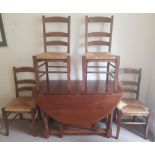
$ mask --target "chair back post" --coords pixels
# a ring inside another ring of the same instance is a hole
[[[113,24],[114,16],[111,16],[111,21],[110,30],[110,34],[109,43],[110,41],[109,51],[107,52],[111,52],[112,39],[113,28]]]
[[[88,16],[85,16],[85,53],[89,52],[88,51]]]
[[[35,76],[36,82],[36,90],[38,93],[39,89],[39,69],[37,60],[36,56],[31,57],[33,58],[33,63]],[[48,76],[47,72],[46,75],[47,76]],[[46,78],[47,78],[47,77],[46,76]]]
[[[45,20],[45,16],[42,16],[43,28],[43,32],[44,46],[44,52],[47,52],[46,39],[46,33]]]
[[[138,77],[137,90],[136,99],[138,100],[139,99],[140,89],[141,77],[142,73],[142,69],[140,67]]]
[[[70,24],[71,18],[72,17],[68,16],[68,43],[67,52],[70,53],[70,30],[71,32],[70,28],[71,30]]]
[[[14,77],[15,87],[16,97],[19,97],[18,87],[17,80],[16,67],[13,67],[13,73]]]
[[[114,89],[115,93],[118,93],[119,92],[118,87],[118,85],[119,81],[118,83],[119,75],[119,70],[120,62],[120,58],[118,55],[115,62],[116,66],[115,64],[116,67],[115,68],[114,81]],[[107,64],[110,65],[110,64],[111,63]],[[108,74],[107,73],[107,75],[108,75]]]

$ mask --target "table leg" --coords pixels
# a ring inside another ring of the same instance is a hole
[[[113,115],[113,111],[110,115],[109,113],[108,119],[107,128],[107,136],[108,138],[112,137],[112,129]]]

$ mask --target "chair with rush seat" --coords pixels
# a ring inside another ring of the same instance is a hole
[[[9,134],[9,121],[8,117],[12,114],[16,114],[15,115],[12,120],[14,120],[18,117],[18,115],[21,120],[23,119],[23,114],[28,114],[31,116],[32,120],[32,132],[35,137],[36,135],[36,127],[35,114],[37,110],[34,97],[33,96],[33,90],[36,84],[34,77],[33,78],[31,77],[35,75],[34,74],[34,69],[31,67],[21,67],[19,68],[13,67],[14,78],[15,82],[16,98],[11,101],[3,108],[2,107],[2,112],[3,120],[5,125],[6,131],[6,136],[10,135]],[[31,97],[30,95],[29,97],[28,92],[32,93]],[[23,95],[24,91],[26,93],[27,91],[27,95]]]
[[[116,112],[117,116],[117,128],[116,137],[118,140],[120,131],[121,123],[126,124],[144,124],[145,126],[145,136],[143,137],[147,138],[149,128],[150,118],[150,110],[140,101],[139,100],[139,94],[141,78],[141,69],[126,68],[122,68],[119,72],[119,77],[122,78],[124,77],[124,79],[122,79],[118,82],[120,82],[120,86],[122,87],[123,97],[122,101],[118,104]],[[132,118],[131,121],[129,121],[127,120],[131,117]],[[129,94],[133,96],[128,97]],[[122,120],[124,117],[124,121]],[[129,78],[130,76],[130,80]],[[132,77],[132,81],[131,79]]]
[[[111,53],[112,34],[113,24],[113,16],[109,17],[90,17],[86,16],[85,19],[85,55],[82,56],[82,60],[83,80],[83,90],[86,91],[87,87],[87,74],[96,74],[101,73],[106,74],[106,82],[108,82],[110,76],[114,81],[114,85],[115,89],[116,90],[118,79],[118,73],[120,57]],[[103,24],[102,30],[104,27],[104,25],[108,26],[110,30],[107,32],[105,32],[105,30],[102,32],[93,32],[91,31],[90,33],[89,26],[91,24]],[[108,51],[107,52],[102,49],[103,50],[90,52],[90,47],[108,47]],[[97,65],[90,65],[90,63],[97,63],[99,64]],[[107,86],[106,91],[108,91],[108,87]],[[98,63],[104,63],[105,64],[100,64]],[[96,70],[94,72],[94,69],[98,69]],[[102,71],[100,70],[101,68],[102,70]],[[98,38],[100,39],[95,39]],[[93,42],[92,40],[93,38]]]
[[[62,74],[65,73],[67,74],[67,87],[69,91],[70,89],[70,45],[70,16],[66,17],[48,17],[42,16],[43,26],[44,47],[44,52],[33,57],[34,66],[36,70],[35,69],[37,84],[37,89],[38,87],[39,81],[41,77],[45,75],[47,83],[49,82],[49,74],[53,74],[58,73]],[[66,32],[62,31],[56,32],[53,30],[51,33],[51,30],[48,30],[48,23],[50,27],[53,23],[57,23],[59,24],[57,27],[61,24],[66,24],[63,26],[67,26],[67,30]],[[57,47],[66,47],[66,51],[64,52],[53,51],[50,49],[48,48]],[[57,66],[56,63],[64,63],[64,65],[57,64]],[[63,41],[60,39],[65,39],[68,41]],[[54,63],[54,66],[53,64],[51,65],[50,63]],[[43,68],[43,67],[45,67],[44,71]],[[59,38],[57,39],[54,38]],[[63,72],[62,70],[63,68]]]

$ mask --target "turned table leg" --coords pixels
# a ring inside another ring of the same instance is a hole
[[[110,115],[109,113],[108,119],[107,128],[107,136],[108,138],[112,137],[112,129],[113,115],[113,111]]]

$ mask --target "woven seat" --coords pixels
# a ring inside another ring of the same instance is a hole
[[[69,53],[65,53],[51,52],[46,52],[48,53],[43,53],[39,54],[36,56],[38,60],[54,60],[52,59],[59,60],[67,60],[67,56],[69,56]]]
[[[10,103],[8,103],[5,109],[5,111],[10,112],[8,111],[12,112],[10,111],[18,112],[22,112],[20,111],[25,112],[30,112],[34,107],[35,109],[36,104],[35,103],[35,99],[30,97],[19,97],[21,98],[17,98],[13,99]]]
[[[114,60],[118,57],[117,56],[111,53],[107,52],[90,52],[92,53],[87,53],[85,54],[85,58],[88,60],[92,59],[92,60],[96,59],[94,60],[102,60],[102,59],[106,60],[106,59],[110,60]]]
[[[122,100],[118,105],[117,107],[119,111],[120,110],[125,116],[125,114],[134,116],[135,115],[146,115],[146,117],[149,113],[149,111],[147,107],[145,107],[145,105],[141,102],[137,100]]]

